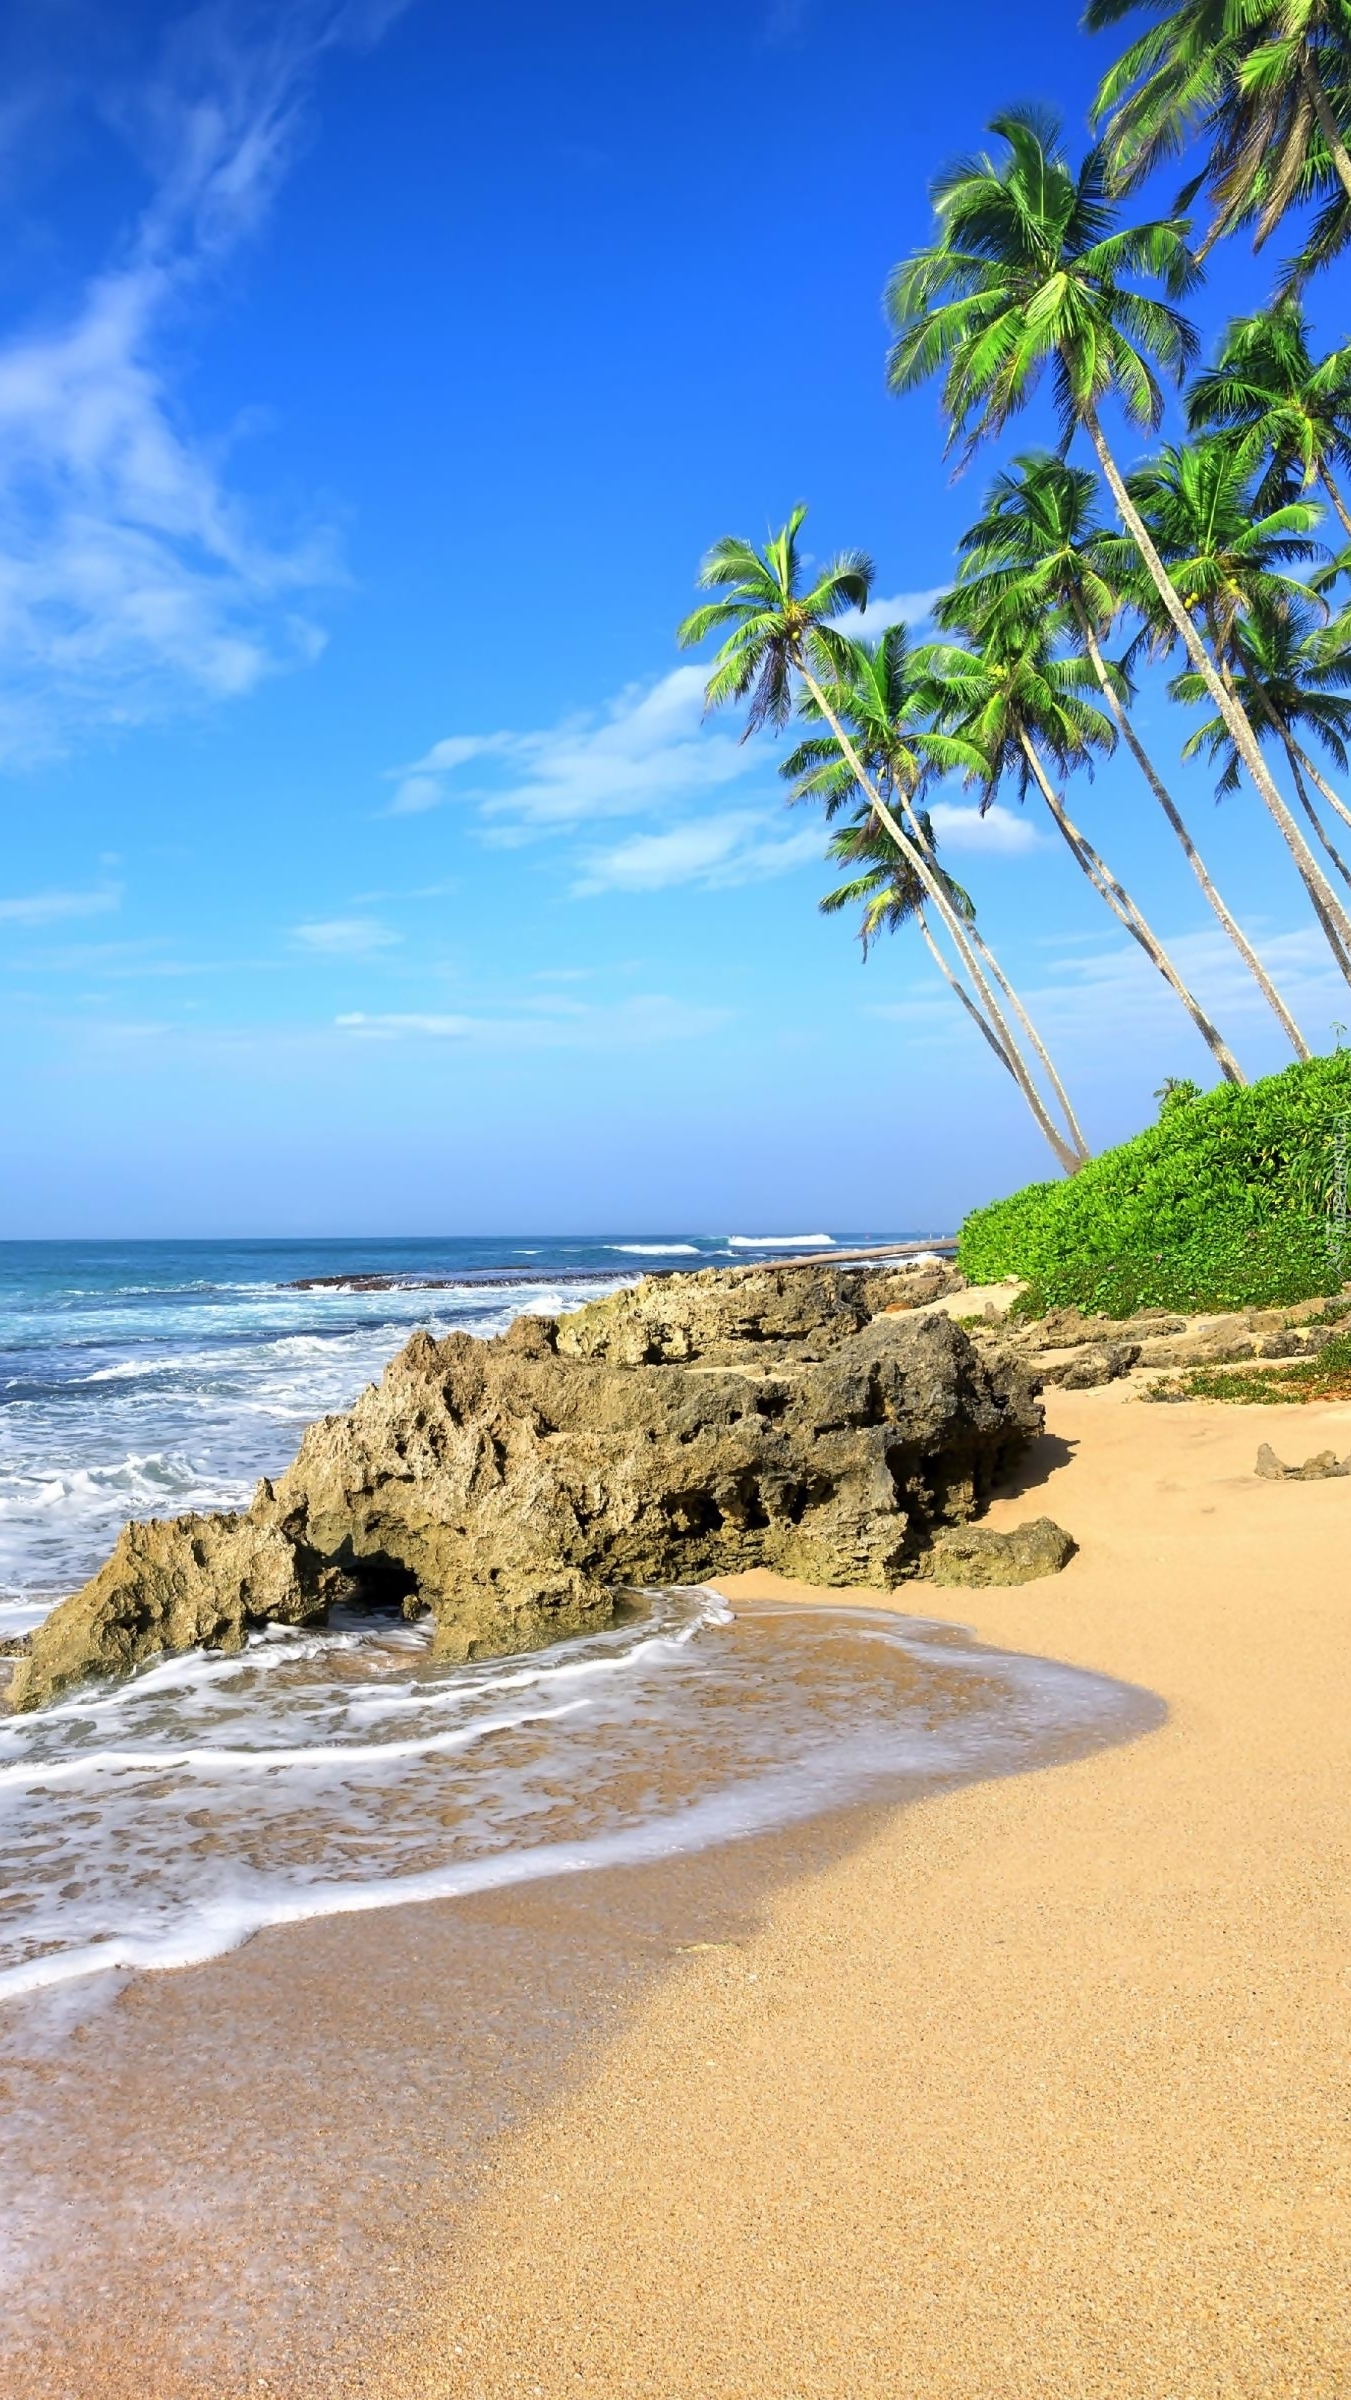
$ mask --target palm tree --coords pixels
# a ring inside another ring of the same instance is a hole
[[[863,793],[925,889],[975,987],[1030,1109],[1065,1173],[1073,1172],[1083,1159],[1054,1123],[954,909],[934,869],[905,831],[872,780],[848,732],[831,709],[819,676],[829,672],[831,622],[849,609],[865,607],[873,575],[871,563],[860,553],[847,553],[828,565],[804,591],[798,537],[807,510],[800,505],[762,551],[738,537],[723,537],[704,558],[698,579],[700,587],[722,595],[691,612],[677,630],[680,646],[694,647],[714,631],[727,629],[705,691],[710,709],[736,699],[747,703],[747,733],[768,724],[782,729],[793,712],[796,682],[803,684],[832,732]]]
[[[1185,608],[1205,626],[1223,678],[1218,686],[1228,704],[1218,712],[1232,742],[1235,717],[1251,730],[1250,705],[1258,701],[1259,687],[1236,680],[1233,665],[1238,629],[1263,611],[1306,622],[1324,608],[1315,587],[1288,570],[1317,556],[1319,545],[1310,537],[1320,515],[1314,503],[1292,502],[1263,516],[1255,511],[1243,462],[1221,441],[1211,439],[1166,449],[1131,475],[1130,490]],[[1281,826],[1313,907],[1342,973],[1351,972],[1351,919],[1288,811],[1289,827]],[[1153,592],[1137,571],[1131,596],[1157,654],[1172,646],[1174,620],[1158,608]],[[1203,675],[1204,690],[1215,700],[1216,679]],[[1251,774],[1250,761],[1235,740],[1234,748]],[[1126,544],[1121,544],[1123,572],[1130,571]]]
[[[1093,31],[1118,23],[1145,5],[1161,20],[1137,38],[1103,79],[1092,113],[1103,128],[1114,188],[1128,191],[1197,135],[1206,146],[1204,164],[1192,190],[1206,186],[1217,211],[1206,247],[1240,220],[1254,220],[1258,247],[1296,199],[1334,178],[1351,201],[1351,155],[1346,138],[1351,22],[1345,0],[1171,0],[1089,0],[1084,23]]]
[[[924,909],[925,890],[865,801],[848,823],[829,838],[827,853],[858,872],[823,897],[817,906],[827,916],[858,905],[861,909],[859,936],[865,963],[871,945],[881,932],[896,932],[911,921],[917,925],[933,961],[1003,1066],[1013,1071],[999,1038],[946,960],[929,927]],[[950,876],[943,878],[949,897],[970,926],[974,927],[975,909],[969,895]],[[932,825],[926,813],[918,811],[917,820],[932,848]]]
[[[1197,375],[1187,394],[1187,419],[1192,432],[1224,431],[1235,438],[1245,467],[1262,457],[1268,462],[1254,498],[1264,513],[1290,499],[1305,496],[1314,482],[1320,482],[1350,541],[1351,518],[1332,469],[1351,469],[1351,348],[1341,347],[1317,362],[1311,352],[1307,319],[1298,300],[1286,297],[1264,312],[1230,323],[1216,366]]]
[[[1178,841],[1207,902],[1272,1008],[1298,1057],[1308,1059],[1309,1048],[1268,973],[1218,891],[1173,798],[1141,742],[1123,698],[1131,692],[1120,667],[1109,668],[1100,645],[1122,605],[1120,592],[1105,569],[1110,563],[1096,514],[1097,485],[1091,473],[1047,452],[1021,455],[993,481],[983,515],[961,540],[961,583],[973,591],[978,609],[1010,599],[1031,619],[1046,610],[1065,612],[1083,644],[1099,690],[1116,727]]]
[[[957,729],[981,754],[982,807],[990,805],[1003,778],[1012,774],[1021,800],[1034,782],[1076,863],[1182,1004],[1228,1082],[1240,1085],[1247,1081],[1231,1051],[1182,978],[1138,906],[1070,816],[1048,772],[1048,761],[1063,775],[1114,749],[1117,735],[1112,721],[1084,692],[1096,679],[1087,657],[1053,653],[1054,620],[1021,614],[1008,600],[982,614],[976,593],[959,585],[938,608],[939,623],[974,632],[980,647],[969,651],[952,644],[933,644],[925,655],[938,721]]]
[[[1229,671],[1249,713],[1268,725],[1285,751],[1303,810],[1346,884],[1351,885],[1351,872],[1323,826],[1306,787],[1306,777],[1341,818],[1351,825],[1351,812],[1332,789],[1303,744],[1312,737],[1345,773],[1351,763],[1351,658],[1344,647],[1328,648],[1321,628],[1309,629],[1291,611],[1263,607],[1248,615],[1236,629]],[[1212,718],[1188,738],[1186,756],[1202,751],[1223,762],[1216,797],[1232,792],[1237,783],[1237,761],[1223,723]],[[1174,680],[1175,697],[1192,704],[1205,696],[1194,676],[1185,674]]]
[[[925,784],[952,771],[978,776],[983,761],[970,744],[922,720],[907,628],[896,623],[876,641],[854,640],[834,631],[823,686],[830,709],[846,730],[875,787],[902,821],[917,848],[939,874],[931,819],[917,804]],[[822,801],[828,821],[859,796],[854,771],[833,733],[806,737],[780,766],[793,802]],[[1027,1010],[980,933],[973,907],[959,906],[967,938],[1014,1011],[1050,1085],[1076,1147],[1085,1159],[1089,1151],[1064,1085]],[[919,927],[947,980],[1011,1073],[1015,1071],[996,1033],[940,955],[922,912]],[[801,706],[804,716],[821,721],[820,712],[809,693]],[[878,832],[877,819],[865,808],[863,824]],[[899,871],[902,865],[892,848],[892,863]]]
[[[965,435],[967,453],[1024,405],[1050,365],[1067,443],[1079,425],[1086,431],[1116,506],[1180,641],[1228,728],[1248,772],[1309,883],[1320,871],[1266,764],[1254,730],[1223,679],[1171,578],[1109,445],[1098,413],[1101,400],[1114,390],[1133,421],[1156,430],[1164,407],[1154,360],[1180,380],[1196,351],[1196,333],[1172,305],[1198,274],[1179,219],[1120,229],[1106,189],[1103,157],[1093,152],[1075,175],[1067,163],[1054,121],[1038,110],[1014,110],[993,121],[1006,155],[965,161],[939,178],[933,193],[940,238],[895,272],[887,299],[896,332],[888,373],[893,390],[905,392],[941,368],[954,439]],[[1168,300],[1144,296],[1122,280],[1143,273],[1162,281]]]

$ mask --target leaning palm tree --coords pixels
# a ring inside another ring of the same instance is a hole
[[[866,802],[857,808],[849,823],[834,832],[827,843],[828,854],[853,871],[846,882],[825,895],[818,904],[821,914],[832,915],[857,906],[860,910],[859,937],[865,963],[872,944],[882,932],[896,932],[909,923],[915,923],[936,966],[1003,1066],[1013,1069],[996,1033],[950,966],[930,929],[925,912],[926,891]],[[974,925],[975,905],[960,885],[945,874],[943,878],[950,900],[970,925]],[[932,825],[926,813],[921,811],[918,819],[932,848]]]
[[[1136,903],[1071,817],[1051,773],[1067,774],[1115,748],[1116,732],[1110,717],[1085,694],[1096,679],[1086,656],[1057,654],[1053,647],[1056,619],[1025,614],[1008,601],[982,613],[977,595],[959,584],[936,611],[941,625],[975,634],[976,648],[934,643],[924,655],[938,721],[958,731],[981,755],[982,807],[988,807],[1005,777],[1013,776],[1021,800],[1034,784],[1077,865],[1182,1004],[1227,1082],[1241,1085],[1247,1080],[1222,1036],[1190,990]]]
[[[817,905],[822,914],[832,915],[857,906],[860,910],[858,936],[864,959],[881,933],[894,932],[913,922],[925,933],[933,958],[951,981],[948,965],[927,929],[923,911],[928,894],[866,802],[857,805],[847,823],[836,828],[827,841],[827,855],[853,871],[846,882],[825,895]],[[949,898],[968,923],[975,921],[975,903],[956,879],[944,872],[943,879]],[[931,844],[936,845],[927,812],[919,812]],[[989,1030],[978,1016],[983,1031],[989,1036]]]
[[[1314,503],[1294,502],[1262,515],[1253,504],[1243,462],[1222,442],[1211,439],[1168,448],[1131,474],[1130,490],[1184,606],[1205,630],[1222,675],[1221,689],[1230,706],[1218,710],[1227,735],[1248,771],[1250,763],[1233,736],[1234,718],[1269,729],[1258,688],[1235,677],[1236,646],[1242,626],[1264,613],[1306,624],[1326,610],[1313,580],[1299,578],[1292,569],[1315,561],[1320,547],[1312,537],[1320,513]],[[1351,972],[1351,917],[1291,816],[1286,839],[1309,898],[1341,973]],[[1158,607],[1156,591],[1136,567],[1130,598],[1146,627],[1144,638],[1160,656],[1173,646],[1174,619]],[[1131,553],[1121,542],[1123,580],[1129,581]],[[1199,679],[1212,702],[1216,691],[1211,677]]]
[[[1126,703],[1132,688],[1121,667],[1109,667],[1100,645],[1122,608],[1122,596],[1110,572],[1111,557],[1096,515],[1097,484],[1092,474],[1048,452],[1026,453],[997,476],[986,497],[984,513],[958,544],[963,559],[960,582],[972,595],[978,614],[1010,601],[1031,619],[1045,611],[1065,613],[1075,628],[1110,716],[1175,836],[1211,910],[1253,976],[1299,1059],[1311,1056],[1299,1028],[1269,974],[1221,896],[1173,798],[1140,739]]]
[[[1205,186],[1217,212],[1205,247],[1240,221],[1253,221],[1259,246],[1295,201],[1334,179],[1351,202],[1351,114],[1347,106],[1351,63],[1351,16],[1345,0],[1089,0],[1084,23],[1098,31],[1146,8],[1158,21],[1138,37],[1104,77],[1093,112],[1102,125],[1114,188],[1128,191],[1197,137],[1204,146],[1204,162],[1192,190]]]
[[[1187,392],[1187,419],[1192,432],[1225,432],[1234,442],[1245,467],[1266,462],[1254,496],[1259,511],[1266,512],[1291,499],[1307,497],[1314,482],[1320,483],[1351,541],[1351,516],[1333,471],[1351,470],[1351,347],[1341,346],[1319,361],[1312,354],[1306,316],[1297,299],[1285,298],[1269,310],[1230,323],[1216,366],[1197,375]]]
[[[1344,881],[1351,887],[1351,870],[1326,831],[1306,786],[1311,783],[1338,815],[1351,825],[1351,812],[1329,784],[1305,745],[1315,740],[1344,775],[1351,764],[1351,660],[1344,647],[1327,647],[1322,628],[1303,625],[1291,610],[1262,607],[1248,615],[1236,630],[1229,663],[1232,679],[1251,716],[1266,725],[1285,753],[1302,807],[1322,845]],[[1237,762],[1224,725],[1212,718],[1189,737],[1186,756],[1203,751],[1222,764],[1216,797],[1223,797],[1237,786]],[[1182,674],[1172,686],[1176,698],[1193,705],[1205,696],[1194,675]]]
[[[864,555],[850,552],[831,563],[804,589],[798,538],[807,510],[800,505],[762,551],[738,537],[725,537],[706,555],[698,579],[701,587],[722,595],[691,612],[676,633],[681,647],[694,647],[715,631],[725,632],[705,690],[710,709],[734,700],[747,703],[746,733],[767,725],[782,729],[792,716],[798,683],[804,686],[834,736],[865,798],[928,894],[1002,1044],[1025,1100],[1063,1170],[1071,1174],[1083,1160],[1080,1152],[1055,1123],[973,948],[936,872],[888,806],[822,689],[821,674],[830,670],[832,621],[848,610],[865,606],[874,571]]]
[[[888,370],[892,390],[905,392],[941,369],[953,440],[964,438],[967,455],[1025,404],[1050,366],[1066,443],[1082,426],[1160,603],[1228,729],[1240,758],[1312,890],[1321,872],[1266,763],[1254,729],[1225,682],[1168,570],[1107,440],[1099,412],[1104,397],[1114,391],[1135,423],[1157,429],[1164,403],[1154,362],[1180,380],[1197,351],[1196,333],[1173,305],[1198,273],[1177,218],[1122,229],[1107,193],[1103,157],[1093,152],[1076,174],[1069,168],[1054,120],[1040,110],[1010,110],[993,123],[1005,155],[966,160],[940,177],[933,189],[939,239],[896,270],[887,293],[895,331]],[[1167,300],[1140,293],[1124,280],[1134,274],[1161,280]],[[1328,888],[1323,906],[1341,914],[1350,943],[1351,924]]]
[[[907,627],[895,623],[874,642],[832,634],[829,661],[823,661],[823,691],[833,718],[846,729],[871,781],[938,874],[932,819],[919,805],[919,794],[930,782],[952,772],[978,776],[983,761],[970,744],[924,720]],[[821,801],[829,821],[859,797],[854,771],[832,732],[807,736],[780,765],[793,802]],[[967,941],[1012,1008],[1052,1090],[1074,1144],[1085,1159],[1089,1154],[1074,1109],[1049,1053],[1021,999],[983,937],[964,893],[959,906]],[[922,911],[916,921],[941,970],[1011,1074],[1015,1071],[995,1030],[940,955]],[[821,712],[808,692],[800,704],[807,721],[822,722]],[[892,845],[890,856],[903,881],[909,873]],[[865,821],[879,834],[878,821],[865,806]]]

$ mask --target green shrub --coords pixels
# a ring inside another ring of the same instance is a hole
[[[1121,1318],[1142,1307],[1191,1308],[1279,1305],[1340,1290],[1351,1261],[1338,1258],[1328,1233],[1336,1119],[1351,1115],[1351,1054],[1343,1053],[1291,1067],[1250,1087],[1221,1086],[1205,1095],[1184,1084],[1166,1088],[1157,1125],[1088,1163],[1072,1180],[1032,1185],[967,1217],[960,1231],[959,1264],[973,1283],[1017,1274],[1030,1285],[1025,1305],[1038,1311],[1067,1304]]]

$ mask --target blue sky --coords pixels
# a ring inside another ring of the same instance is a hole
[[[906,938],[861,961],[847,927],[819,916],[821,825],[782,804],[771,750],[701,717],[699,671],[672,644],[701,550],[726,529],[759,534],[805,497],[814,547],[868,546],[882,597],[916,615],[942,582],[996,455],[951,482],[933,395],[885,397],[880,292],[888,268],[926,234],[926,179],[1008,99],[1051,99],[1078,124],[1105,56],[1059,0],[925,12],[884,0],[608,0],[487,12],[438,0],[308,0],[194,10],[45,0],[0,40],[0,754],[8,829],[0,881],[0,1002],[8,1038],[0,1233],[14,1235],[932,1226],[1048,1167],[1021,1103]],[[1206,1075],[1206,1053],[1028,805],[978,821],[958,790],[939,809],[947,854],[1050,1039],[1095,1143],[1133,1131],[1165,1073]],[[1278,1031],[1227,955],[1127,760],[1078,793],[1079,817],[1176,949],[1251,1072],[1286,1063]],[[1180,779],[1211,863],[1319,1048],[1341,1010],[1283,851],[1247,796],[1217,809],[1197,775]],[[1195,312],[1208,332],[1264,296],[1268,270],[1227,245]],[[1170,762],[1179,736],[1158,696],[1141,714]],[[1317,290],[1326,339],[1345,295],[1336,277]]]

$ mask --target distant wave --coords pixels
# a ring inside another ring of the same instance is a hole
[[[741,1248],[762,1249],[799,1249],[811,1247],[835,1247],[834,1238],[824,1232],[793,1237],[749,1237],[732,1235],[728,1237],[728,1247],[735,1249]]]
[[[644,1256],[701,1256],[697,1245],[679,1242],[666,1244],[646,1244],[642,1243],[612,1244],[607,1246],[611,1251],[625,1255]]]

